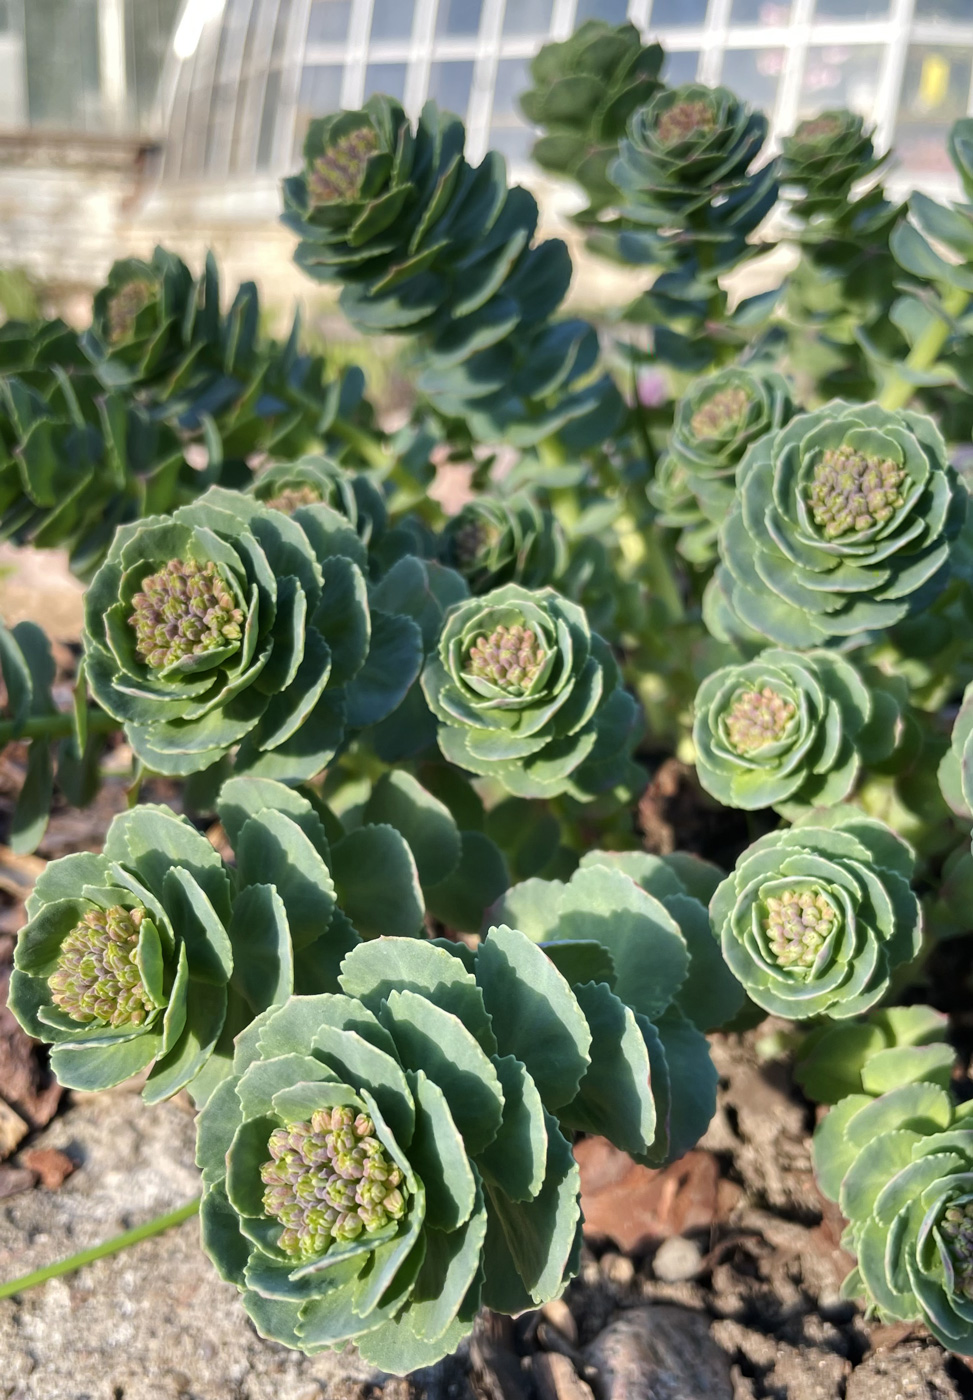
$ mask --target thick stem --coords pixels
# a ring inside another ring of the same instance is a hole
[[[961,288],[951,286],[942,298],[942,313],[935,318],[917,340],[905,361],[905,366],[910,370],[925,371],[934,365],[952,329],[952,320],[964,312],[970,301],[970,293]],[[888,379],[879,398],[880,407],[893,411],[903,408],[913,396],[916,386],[896,371]]]
[[[79,1252],[65,1259],[0,1285],[0,1299],[16,1295],[56,1277],[71,1273],[86,1265],[113,1254],[161,1233],[187,1220],[198,1212],[201,1199],[197,1198],[176,1210],[155,1218],[100,1244]]]
[[[75,717],[71,711],[53,713],[49,715],[31,716],[19,722],[11,720],[0,721],[0,747],[19,739],[30,740],[53,740],[70,737],[75,733]],[[89,710],[88,715],[88,732],[107,733],[119,730],[121,726],[119,722],[102,710]]]

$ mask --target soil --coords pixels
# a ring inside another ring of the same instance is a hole
[[[842,1220],[815,1188],[809,1153],[815,1112],[791,1080],[786,1061],[765,1057],[785,1023],[770,1021],[745,1035],[712,1038],[720,1084],[718,1113],[698,1149],[664,1172],[648,1172],[595,1138],[578,1146],[589,1231],[580,1273],[560,1302],[513,1320],[485,1316],[458,1356],[407,1380],[383,1377],[362,1364],[353,1351],[308,1360],[257,1338],[229,1285],[221,1284],[199,1250],[195,1222],[0,1303],[0,1400],[404,1400],[827,1400],[972,1400],[973,1368],[946,1353],[920,1329],[880,1326],[839,1295],[850,1261],[840,1248]],[[180,1101],[148,1109],[131,1089],[96,1095],[61,1094],[42,1057],[0,1005],[0,1280],[21,1275],[184,1203],[197,1191],[190,1107]],[[700,795],[690,770],[670,759],[658,766],[638,814],[648,849],[691,850],[729,866],[755,833]],[[0,845],[0,1004],[25,897],[45,860],[77,849],[98,849],[112,815],[125,806],[127,755],[113,754],[114,776],[88,811],[57,809],[37,856],[18,856]],[[926,965],[922,995],[952,1014],[961,1051],[973,1044],[969,991],[971,939],[949,942]],[[22,757],[12,745],[0,758],[0,835],[22,772]],[[71,644],[75,600],[67,598],[59,640]],[[176,792],[161,785],[145,797],[175,802]]]

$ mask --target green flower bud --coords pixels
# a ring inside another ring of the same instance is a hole
[[[175,559],[167,562],[158,573],[145,576],[140,589],[132,598],[134,610],[128,621],[136,633],[138,654],[153,668],[166,667],[186,656],[199,655],[230,643],[239,643],[242,635],[243,610],[236,606],[229,584],[215,564],[208,562],[202,565]]]
[[[660,142],[667,147],[690,140],[694,137],[712,132],[717,122],[717,112],[711,100],[703,99],[678,101],[663,108],[658,114],[655,121],[655,132]]]
[[[736,697],[723,723],[728,743],[739,755],[749,755],[771,744],[781,743],[796,714],[796,708],[794,704],[769,686],[765,686],[761,691],[745,690]]]
[[[146,912],[142,907],[130,909],[117,905],[106,910],[91,908],[66,936],[59,952],[57,969],[48,980],[53,1002],[79,1023],[103,1022],[113,1027],[142,1024],[154,1008],[143,984],[137,961],[139,929]]]
[[[905,479],[905,471],[890,459],[867,455],[845,444],[835,449],[826,449],[813,470],[807,497],[814,522],[829,540],[851,531],[861,532],[888,520],[905,503],[900,488]]]

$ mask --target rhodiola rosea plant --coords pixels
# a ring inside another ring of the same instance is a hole
[[[923,1006],[936,942],[973,932],[973,528],[963,452],[973,430],[973,205],[888,200],[868,121],[834,110],[804,120],[771,156],[765,116],[727,88],[665,84],[660,53],[631,27],[591,21],[535,58],[523,111],[538,130],[536,161],[586,200],[575,221],[588,253],[627,268],[634,298],[600,325],[562,313],[574,269],[564,241],[539,235],[537,205],[493,153],[472,162],[461,121],[429,104],[415,120],[389,97],[316,119],[281,198],[300,269],[333,289],[355,333],[397,336],[414,393],[409,423],[390,432],[362,373],[293,334],[283,344],[263,334],[253,286],[224,306],[214,259],[197,275],[171,251],[115,264],[81,335],[57,321],[0,327],[0,534],[22,546],[63,548],[86,587],[84,633],[69,666],[34,621],[0,629],[1,736],[24,777],[6,823],[10,845],[36,850],[52,810],[92,801],[111,765],[130,767],[129,806],[108,825],[101,850],[52,859],[37,880],[15,948],[9,1006],[65,1086],[96,1091],[140,1075],[147,1105],[186,1090],[197,1111],[202,1246],[262,1335],[309,1353],[354,1342],[375,1366],[405,1373],[457,1349],[483,1307],[513,1315],[552,1301],[579,1270],[584,1210],[573,1146],[590,1133],[655,1169],[693,1148],[715,1112],[717,1077],[707,1038],[783,1017],[803,1093],[830,1108],[815,1136],[819,1184],[845,1214],[856,1265],[845,1288],[884,1317],[925,1324],[947,1348],[972,1349],[970,1143],[943,1016]],[[654,833],[639,800],[662,758],[695,768],[694,806],[717,813],[717,839]],[[781,238],[799,255],[786,280],[740,299],[737,274]],[[961,120],[947,143],[960,188],[973,198],[973,123]],[[450,515],[431,486],[439,464],[464,467],[465,497]]]

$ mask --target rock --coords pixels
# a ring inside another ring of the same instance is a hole
[[[75,1162],[65,1153],[53,1148],[30,1148],[21,1153],[20,1158],[22,1165],[37,1175],[42,1186],[49,1190],[58,1189],[75,1170]]]
[[[680,1236],[674,1236],[660,1244],[652,1261],[652,1269],[656,1278],[671,1283],[684,1281],[695,1278],[701,1270],[703,1259],[702,1251],[696,1242]]]
[[[949,1357],[934,1343],[911,1342],[900,1345],[893,1350],[873,1352],[850,1374],[845,1393],[846,1400],[896,1400],[960,1400],[962,1393],[948,1372]]]
[[[546,1303],[541,1310],[542,1318],[559,1332],[570,1345],[576,1346],[578,1341],[578,1330],[573,1314],[564,1299],[556,1299]]]
[[[539,1400],[594,1400],[592,1389],[580,1378],[571,1362],[565,1355],[556,1352],[536,1354],[532,1361],[532,1372],[535,1382]]]
[[[8,1157],[14,1152],[29,1130],[29,1126],[19,1114],[2,1099],[0,1099],[0,1161]]]
[[[623,1290],[631,1287],[635,1276],[635,1269],[632,1260],[625,1256],[609,1250],[600,1259],[600,1270],[605,1279],[615,1288]]]
[[[0,1167],[0,1200],[16,1195],[24,1191],[33,1189],[37,1182],[34,1172],[24,1167],[16,1167],[4,1162]]]
[[[722,1400],[734,1400],[728,1359],[709,1335],[707,1320],[702,1315],[671,1306],[640,1307],[616,1315],[615,1320],[583,1352],[585,1360],[599,1375],[595,1390],[606,1400]]]
[[[199,1247],[197,1222],[190,1220],[177,1229],[0,1303],[0,1395],[9,1400],[159,1400],[225,1400],[232,1395],[254,1400],[301,1400],[317,1394],[330,1400],[350,1400],[381,1378],[352,1351],[309,1358],[258,1338],[233,1287],[220,1281]],[[191,1200],[199,1191],[192,1119],[172,1103],[148,1108],[133,1094],[111,1093],[91,1097],[58,1118],[38,1137],[37,1149],[69,1150],[82,1166],[56,1191],[30,1191],[5,1201],[0,1217],[0,1279],[10,1279],[98,1243]],[[427,1394],[443,1394],[438,1386],[426,1384]]]
[[[585,1218],[585,1235],[590,1238],[609,1238],[624,1251],[635,1252],[657,1241],[695,1229],[709,1229],[715,1222],[725,1220],[741,1195],[738,1186],[720,1178],[719,1162],[710,1152],[692,1151],[665,1169],[651,1169],[637,1164],[602,1138],[591,1137],[583,1139],[574,1149],[581,1173],[582,1206]]]

